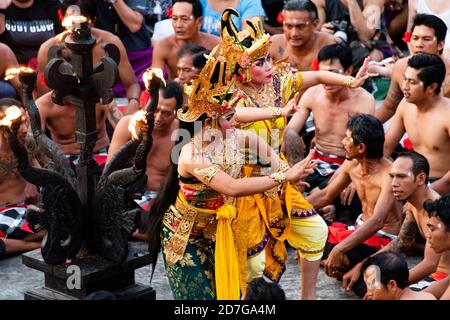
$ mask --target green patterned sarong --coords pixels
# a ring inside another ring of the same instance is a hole
[[[175,300],[212,300],[216,299],[215,289],[214,268],[214,253],[215,243],[211,240],[200,237],[191,236],[186,247],[183,258],[172,266],[165,263],[166,271],[170,286]],[[167,226],[163,224],[162,229],[162,237],[163,246],[172,237],[173,233]]]

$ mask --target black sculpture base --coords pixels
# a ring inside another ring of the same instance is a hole
[[[82,300],[91,293],[100,290],[112,291],[120,300],[129,300],[133,299],[142,300],[156,300],[156,295],[155,290],[147,285],[135,283],[135,270],[142,267],[149,265],[149,255],[147,251],[147,244],[140,242],[129,242],[129,252],[127,260],[121,264],[114,264],[100,257],[94,256],[87,257],[80,259],[73,259],[70,264],[50,265],[44,262],[41,254],[40,249],[32,251],[22,255],[22,263],[29,267],[44,272],[45,280],[44,287],[31,290],[25,293],[25,300]],[[78,269],[80,277],[76,278]]]

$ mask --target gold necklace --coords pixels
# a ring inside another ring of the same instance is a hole
[[[257,107],[263,108],[267,108],[271,106],[275,106],[275,101],[276,99],[275,94],[275,90],[272,82],[264,84],[261,88],[257,88],[250,86],[242,86],[241,89],[248,96],[249,96],[253,103]]]
[[[212,164],[220,166],[221,169],[233,177],[237,177],[240,173],[244,160],[240,157],[238,140],[235,129],[231,134],[224,139],[221,140],[221,147],[219,150],[207,143],[205,148],[205,142],[198,135],[194,136],[191,140],[193,144],[192,155],[193,159],[196,160],[196,154],[200,155],[203,162],[205,156]]]

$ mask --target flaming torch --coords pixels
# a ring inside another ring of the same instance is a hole
[[[8,81],[9,80],[13,78],[20,73],[30,73],[28,74],[35,73],[35,72],[32,68],[22,66],[18,67],[15,67],[7,69],[5,73],[4,80]]]
[[[14,105],[9,107],[5,110],[4,115],[0,120],[0,127],[6,127],[10,129],[13,133],[14,134],[16,134],[21,123],[22,111],[16,106]]]
[[[164,87],[166,86],[166,82],[164,78],[162,69],[158,68],[149,68],[144,72],[143,77],[144,83],[146,87],[146,88],[149,92],[151,89],[152,81],[153,79],[158,80],[159,84],[157,85],[161,85]],[[154,80],[153,85],[156,84]]]
[[[130,120],[128,127],[128,129],[131,134],[133,139],[138,141],[141,139],[139,135],[143,133],[141,132],[146,132],[148,128],[147,117],[147,112],[143,110],[140,110],[133,114],[133,115]],[[139,130],[140,134],[138,133],[137,128],[139,128]]]

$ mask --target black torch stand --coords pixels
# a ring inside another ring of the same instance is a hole
[[[77,108],[77,141],[80,145],[80,159],[77,171],[78,192],[83,208],[83,245],[77,257],[64,263],[52,265],[45,262],[39,249],[23,254],[22,259],[23,264],[44,273],[45,286],[25,292],[25,300],[82,300],[95,291],[104,290],[110,291],[120,299],[126,300],[135,299],[156,299],[155,290],[148,285],[135,283],[135,270],[151,264],[146,243],[129,241],[128,257],[121,263],[113,263],[95,254],[94,233],[95,188],[96,184],[94,161],[92,155],[96,139],[95,112],[95,104],[99,101],[106,103],[112,99],[111,87],[117,79],[117,65],[120,56],[116,47],[111,45],[104,46],[107,56],[94,67],[92,61],[92,50],[96,40],[90,33],[88,26],[84,22],[78,32],[66,38],[66,46],[72,53],[70,64],[62,57],[61,48],[53,47],[49,53],[50,60],[45,71],[45,79],[48,86],[54,89],[53,101],[61,105],[64,97]],[[36,107],[31,95],[36,81],[36,73],[20,74],[25,95],[24,103],[28,109]]]
[[[41,255],[40,249],[29,252],[22,255],[22,260],[23,264],[29,267],[43,272],[45,281],[43,287],[31,290],[25,293],[25,300],[83,300],[87,296],[95,291],[104,290],[112,292],[119,300],[156,300],[156,291],[150,286],[135,282],[135,270],[142,267],[149,265],[150,261],[146,243],[129,241],[129,253],[126,261],[121,264],[115,264],[97,256],[90,256],[72,260],[70,264],[49,265],[45,263]]]

